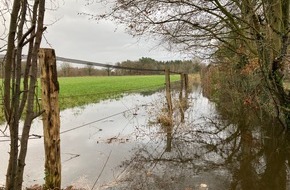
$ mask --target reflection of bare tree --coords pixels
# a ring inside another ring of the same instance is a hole
[[[215,184],[215,189],[225,189],[228,185],[226,178],[219,172],[220,164],[216,163],[209,159],[207,159],[207,150],[194,141],[189,137],[191,133],[186,134],[181,132],[188,127],[185,125],[180,125],[172,129],[172,146],[171,152],[167,152],[167,149],[164,150],[164,146],[168,143],[168,137],[164,137],[166,133],[161,133],[151,134],[152,136],[161,135],[156,138],[151,140],[148,144],[140,146],[132,158],[123,165],[125,172],[117,180],[118,187],[115,189],[197,189],[200,185],[205,182],[204,178],[211,181]]]
[[[167,152],[171,152],[172,148],[172,137],[173,139],[172,134],[173,126],[169,125],[171,126],[166,126],[167,130],[166,128],[167,132],[166,130],[166,138],[167,136],[166,143],[166,147],[165,151]]]
[[[289,138],[289,134],[282,134],[280,130],[271,129],[273,130],[268,129],[265,134],[264,143],[264,150],[265,168],[263,173],[261,176],[261,189],[269,190],[272,189],[281,189],[281,190],[290,188],[288,183],[287,185],[287,177],[289,168],[289,164],[287,166],[286,161],[289,163]]]
[[[200,145],[201,142],[207,143],[203,138],[203,136],[208,134],[200,134],[201,126],[199,123],[194,131],[192,127],[194,123],[185,122],[183,123],[178,123],[173,127],[163,127],[158,124],[152,125],[156,130],[148,134],[150,140],[147,144],[143,144],[137,148],[133,157],[122,165],[124,172],[116,178],[117,185],[116,189],[198,189],[200,185],[205,185],[210,182],[210,186],[214,185],[215,189],[224,189],[229,186],[227,179],[220,171],[221,164],[214,159],[212,160],[208,149],[211,146]],[[138,134],[138,136],[144,136],[144,134]],[[114,190],[114,186],[109,188]],[[139,132],[142,133],[141,129]],[[198,138],[193,138],[195,136]]]
[[[236,190],[239,185],[242,186],[239,188],[244,189],[258,189],[258,187],[256,183],[258,179],[258,177],[252,162],[255,158],[253,150],[253,146],[254,142],[253,138],[254,138],[251,130],[246,127],[248,126],[239,126],[240,136],[240,156],[238,157],[240,165],[236,169],[234,179],[237,179],[232,184],[232,188]]]
[[[116,179],[115,184],[106,189],[182,189],[194,190],[192,189],[200,189],[200,185],[206,185],[209,189],[222,190],[228,189],[255,190],[289,189],[290,185],[287,181],[290,159],[289,144],[290,134],[282,133],[275,119],[258,119],[248,108],[238,107],[234,107],[234,111],[226,110],[226,112],[219,108],[220,115],[215,113],[211,116],[199,118],[192,118],[187,115],[193,111],[193,105],[195,102],[188,101],[188,108],[186,111],[187,116],[183,122],[175,122],[180,120],[178,110],[175,110],[174,117],[174,126],[169,128],[156,123],[150,125],[150,133],[145,133],[146,130],[139,130],[138,136],[147,136],[150,140],[146,143],[141,144],[135,151],[131,159],[124,162],[122,166],[123,172]],[[150,110],[152,115],[157,115],[154,111]],[[177,91],[177,97],[181,94]],[[187,97],[192,97],[190,93]],[[227,104],[227,108],[231,107]]]
[[[181,116],[179,117],[181,117],[180,122],[184,122],[184,113],[188,108],[188,97],[189,93],[188,86],[188,75],[184,74],[180,74],[181,76],[180,84],[179,101],[179,108]]]

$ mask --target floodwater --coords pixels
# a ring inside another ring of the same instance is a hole
[[[290,135],[282,131],[277,122],[268,118],[253,120],[254,116],[247,112],[239,114],[239,119],[231,118],[231,114],[217,109],[214,103],[203,96],[201,88],[197,85],[193,87],[192,92],[186,94],[187,98],[186,105],[180,109],[179,96],[178,92],[173,93],[174,112],[173,116],[174,120],[173,127],[164,126],[156,121],[162,116],[162,112],[166,111],[165,93],[161,91],[150,94],[130,94],[116,100],[109,100],[79,108],[65,110],[61,112],[61,124],[62,182],[63,187],[70,185],[80,188],[91,189],[125,190],[129,189],[200,190],[219,190],[232,189],[253,190],[260,189],[279,190],[290,189],[289,181]],[[42,134],[42,127],[41,120],[35,120],[30,134],[36,135],[30,141],[25,170],[24,186],[43,183],[44,173],[44,160],[43,139],[37,136]],[[9,142],[4,142],[7,138],[1,135],[0,142],[0,184],[4,184],[8,155]],[[184,110],[184,120],[182,123],[180,110]]]

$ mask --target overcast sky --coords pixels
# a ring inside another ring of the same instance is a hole
[[[103,63],[114,63],[126,60],[137,60],[142,57],[149,57],[158,60],[165,60],[182,59],[187,58],[176,53],[166,51],[163,47],[156,47],[157,42],[148,42],[148,39],[142,40],[136,39],[125,33],[123,26],[116,26],[113,22],[107,21],[98,22],[90,19],[88,17],[77,15],[81,12],[90,12],[99,11],[93,6],[86,6],[84,0],[65,0],[64,2],[60,3],[58,9],[54,11],[48,10],[45,16],[45,24],[49,24],[45,33],[45,37],[49,43],[48,45],[44,39],[42,43],[42,46],[54,48],[58,57],[59,56],[69,58],[85,60]]]

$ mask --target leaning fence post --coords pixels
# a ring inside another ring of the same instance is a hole
[[[58,98],[59,92],[59,85],[57,77],[56,62],[55,51],[52,49],[40,49],[38,54],[41,71],[41,93],[42,105],[44,112],[42,116],[43,122],[44,143],[45,153],[45,189],[61,189],[61,168],[60,145],[60,123],[59,102]]]

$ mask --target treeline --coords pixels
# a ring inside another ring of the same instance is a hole
[[[83,76],[106,76],[108,75],[108,71],[105,69],[98,69],[91,65],[88,65],[84,67],[75,67],[71,64],[66,62],[64,63],[62,63],[58,68],[58,76],[61,77],[66,77]]]
[[[98,68],[91,65],[88,65],[84,67],[74,67],[69,63],[62,63],[58,70],[58,75],[63,77],[76,76],[104,76],[113,75],[117,76],[128,75],[146,75],[163,74],[163,71],[142,71],[142,69],[159,70],[164,70],[165,66],[169,66],[171,71],[183,73],[195,73],[200,71],[203,66],[199,60],[183,60],[161,61],[157,61],[151,58],[147,58],[143,57],[136,61],[126,60],[128,61],[119,62],[114,65],[127,68],[133,68],[133,70],[129,69],[122,69],[102,68]],[[141,70],[135,70],[139,68]]]
[[[60,63],[58,69],[58,76],[63,77],[86,76],[104,76],[113,75],[117,76],[128,75],[146,75],[163,74],[163,71],[142,71],[142,69],[163,70],[167,66],[169,66],[171,71],[183,73],[196,73],[201,70],[203,66],[198,59],[190,60],[183,60],[161,61],[157,61],[151,58],[143,57],[136,61],[126,60],[128,61],[119,62],[115,64],[116,66],[137,69],[141,70],[120,69],[104,68],[100,68],[90,65],[82,67],[77,67],[72,64],[67,62]],[[0,76],[2,79],[3,67],[1,63],[0,70]],[[24,69],[25,62],[23,63],[22,71]]]

